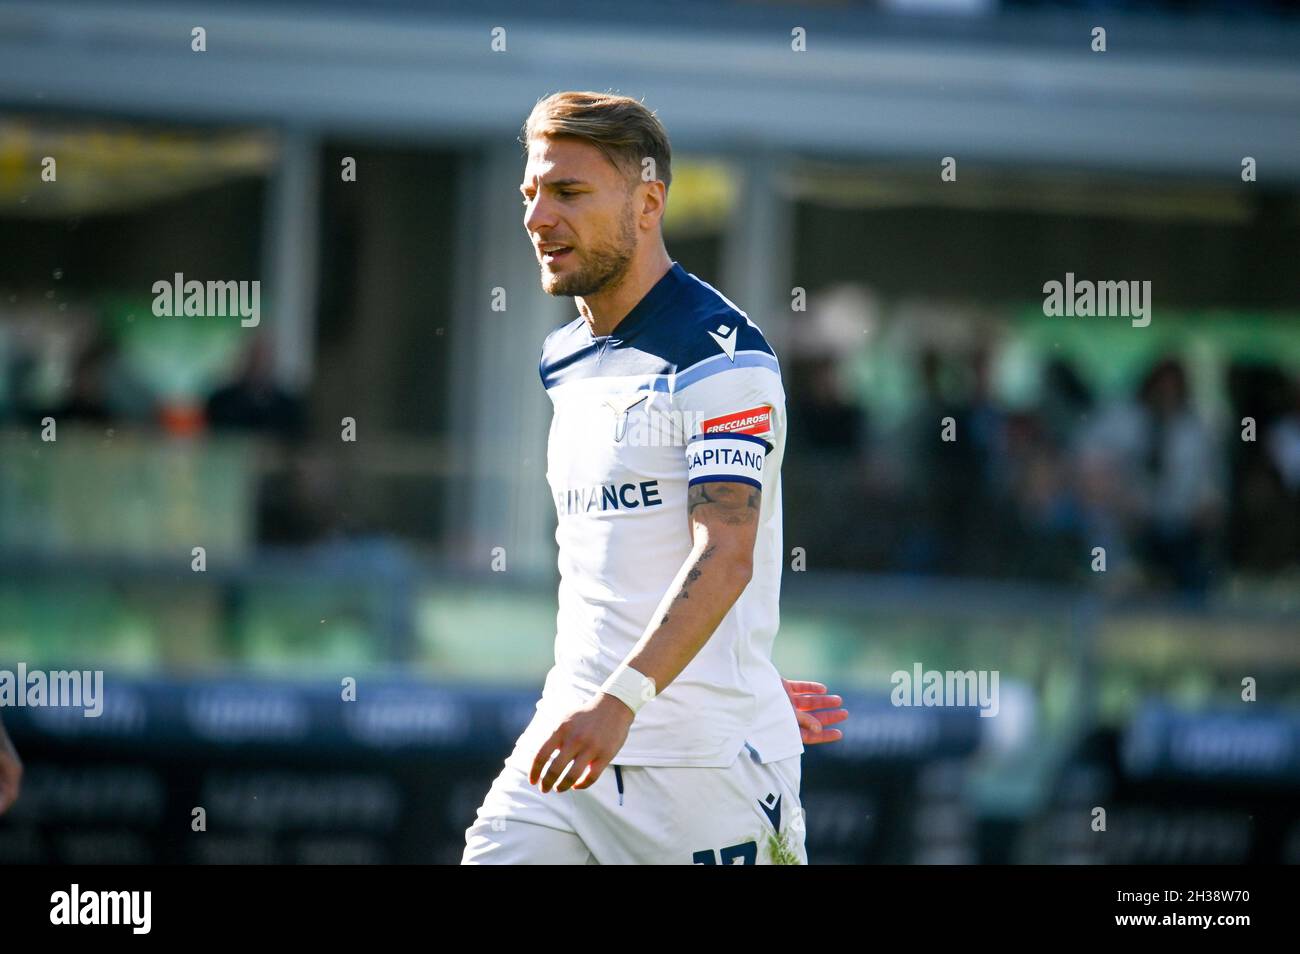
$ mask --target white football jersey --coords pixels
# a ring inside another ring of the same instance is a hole
[[[693,546],[688,513],[688,484],[721,480],[748,483],[762,490],[752,580],[699,653],[670,685],[640,709],[615,764],[728,767],[747,744],[764,763],[803,753],[798,723],[770,656],[779,625],[778,601],[783,559],[780,469],[785,442],[786,408],[778,361],[757,327],[718,291],[675,264],[608,336],[594,337],[581,316],[547,336],[538,370],[555,409],[549,436],[547,477],[557,512],[560,580],[555,655],[535,717],[514,756],[526,771],[537,748],[562,717],[590,699],[643,635]]]

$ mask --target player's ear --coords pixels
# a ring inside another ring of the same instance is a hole
[[[638,180],[635,187],[637,195],[636,202],[642,216],[652,218],[656,223],[661,221],[666,208],[666,196],[664,185],[661,180],[642,181]]]

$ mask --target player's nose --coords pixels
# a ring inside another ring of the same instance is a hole
[[[537,197],[525,207],[524,224],[526,229],[534,239],[534,243],[545,240],[537,234],[555,225],[555,217],[553,213],[553,206],[545,196]]]

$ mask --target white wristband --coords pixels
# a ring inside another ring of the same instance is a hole
[[[622,662],[601,687],[601,691],[610,694],[624,703],[635,713],[648,701],[656,695],[655,681]]]

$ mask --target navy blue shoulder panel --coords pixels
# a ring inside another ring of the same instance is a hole
[[[539,364],[539,371],[543,386],[548,389],[562,383],[589,377],[613,377],[669,374],[674,369],[658,355],[644,351],[635,346],[635,337],[624,342],[615,338],[593,339],[581,315],[575,322],[557,329],[549,335],[544,343]]]
[[[704,288],[704,294],[694,297],[693,306],[647,328],[637,338],[636,345],[645,351],[659,355],[678,372],[722,353],[734,343],[734,352],[755,351],[774,354],[760,330],[749,322],[741,313],[716,297],[716,293]]]
[[[565,381],[597,376],[666,375],[681,371],[733,348],[733,352],[756,351],[774,354],[761,332],[717,292],[676,263],[608,337],[594,339],[581,316],[550,333],[544,342],[538,369],[544,386],[549,388]]]

